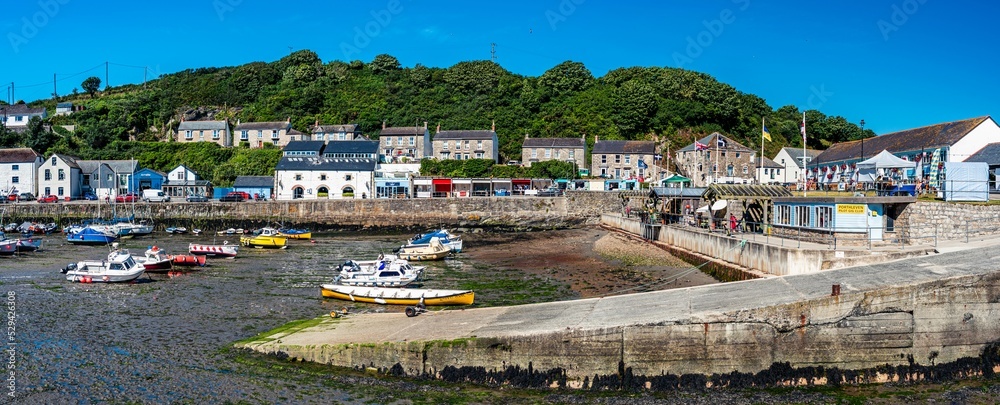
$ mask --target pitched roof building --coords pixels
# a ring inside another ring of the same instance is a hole
[[[803,170],[804,164],[808,164],[815,161],[816,158],[822,151],[806,149],[804,154],[802,148],[785,147],[775,156],[774,161],[783,166],[781,173],[780,183],[787,184],[803,181],[802,175],[805,171]]]
[[[43,119],[47,117],[46,109],[41,107],[37,108],[28,107],[26,104],[0,105],[0,123],[10,129],[19,131],[25,128],[32,117],[39,117]]]
[[[271,144],[279,147],[283,147],[291,141],[291,137],[294,136],[296,140],[301,140],[302,133],[297,131],[293,133],[289,133],[292,129],[289,117],[286,121],[268,122],[251,122],[243,123],[238,121],[234,131],[235,142],[248,142],[251,148],[261,148],[265,144]]]
[[[219,121],[182,121],[179,125],[175,137],[176,142],[212,142],[224,147],[229,147],[233,146],[232,138],[229,123],[223,119]]]
[[[585,157],[586,147],[585,135],[578,138],[531,138],[526,134],[522,146],[521,159],[524,166],[530,167],[532,163],[551,160],[566,161],[570,161],[574,163],[578,169],[586,167]]]
[[[358,125],[354,124],[328,125],[320,125],[318,119],[311,130],[311,139],[315,141],[349,140],[359,139],[364,137]]]
[[[43,156],[29,148],[11,148],[7,149],[0,149],[0,194],[0,198],[6,198],[9,193],[17,193],[28,192],[38,195],[37,182],[38,167],[43,163]]]
[[[449,130],[441,131],[439,127],[432,140],[432,149],[437,159],[444,160],[453,159],[457,160],[480,159],[490,159],[498,163],[499,144],[494,124],[490,130]]]
[[[654,142],[648,141],[602,140],[595,136],[595,141],[591,155],[591,175],[614,179],[626,179],[639,178],[657,181],[653,177],[657,172],[653,170],[656,147]]]
[[[700,139],[678,150],[675,157],[679,172],[691,179],[694,187],[704,187],[714,183],[731,183],[744,184],[755,183],[757,176],[756,152],[728,137],[716,132]]]

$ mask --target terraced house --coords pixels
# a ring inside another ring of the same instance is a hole
[[[655,142],[648,141],[601,140],[596,136],[592,153],[591,174],[610,179],[651,179],[656,171],[650,169],[654,166],[655,150]]]
[[[230,132],[230,127],[227,121],[222,120],[220,121],[182,121],[179,125],[175,137],[176,142],[212,142],[224,147],[229,147],[233,146],[232,134]]]
[[[586,167],[585,160],[586,144],[585,137],[575,138],[530,138],[526,133],[522,148],[521,160],[524,166],[529,167],[534,163],[552,160],[571,162],[575,164],[577,168],[582,168]]]
[[[274,145],[280,148],[285,146],[291,141],[293,137],[297,140],[301,140],[302,132],[292,130],[290,118],[285,121],[271,122],[253,122],[241,123],[239,120],[234,130],[235,142],[247,142],[251,148],[261,148],[266,144]]]
[[[696,187],[705,187],[710,184],[717,183],[740,184],[752,184],[757,181],[759,164],[756,152],[728,137],[718,133],[712,133],[678,150],[675,157],[679,172],[692,180],[692,185]],[[767,177],[770,182],[770,170]]]
[[[0,197],[5,197],[11,193],[18,193],[29,192],[36,195],[38,194],[36,179],[38,168],[43,162],[43,157],[32,149],[28,148],[12,148],[8,149],[0,149],[0,192]]]
[[[330,125],[321,125],[317,120],[311,131],[311,140],[316,141],[335,141],[352,140],[364,138],[361,131],[356,124]]]
[[[444,160],[453,159],[457,160],[480,159],[491,159],[498,163],[498,140],[494,124],[491,130],[465,130],[439,131],[435,133],[432,142],[432,148],[437,159]]]
[[[380,150],[387,162],[403,163],[405,161],[418,161],[426,157],[432,157],[432,149],[431,138],[427,126],[427,122],[424,122],[424,127],[388,127],[383,121],[383,125],[379,135]]]

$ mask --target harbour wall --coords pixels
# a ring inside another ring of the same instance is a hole
[[[571,191],[560,197],[485,197],[463,198],[318,200],[275,201],[230,203],[188,203],[184,202],[117,204],[117,212],[120,217],[134,213],[141,218],[150,218],[160,226],[183,226],[195,228],[209,228],[248,227],[277,222],[311,226],[316,230],[383,228],[387,229],[438,226],[500,228],[523,230],[560,228],[597,223],[601,213],[620,209],[620,198],[616,192]],[[5,205],[5,221],[22,221],[26,220],[53,221],[63,224],[86,219],[111,216],[111,206],[105,203],[95,201],[53,204],[23,203]]]
[[[950,240],[975,239],[1000,235],[1000,205],[989,205],[982,203],[916,202],[908,205],[901,213],[896,222],[909,230],[911,238],[918,240]]]

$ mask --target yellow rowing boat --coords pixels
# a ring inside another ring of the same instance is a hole
[[[323,297],[345,300],[356,302],[373,303],[387,305],[416,305],[422,302],[426,306],[457,305],[471,305],[474,301],[474,292],[469,290],[443,290],[421,289],[393,288],[350,286],[329,284],[321,285],[321,292]]]

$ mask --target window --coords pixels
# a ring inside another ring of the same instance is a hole
[[[248,131],[244,130],[242,131],[241,132],[241,140],[248,140]]]
[[[45,187],[44,190],[44,194],[47,195],[51,194],[51,188],[49,187]]]
[[[828,229],[832,228],[832,222],[833,214],[832,207],[825,206],[821,206],[816,208],[816,217],[817,221],[816,226],[818,228]]]
[[[279,145],[279,141],[278,139],[274,139],[273,141],[272,139],[272,144],[275,145]]]
[[[483,148],[483,142],[482,140],[478,140],[477,143],[477,148],[478,150],[482,150]]]
[[[464,154],[464,159],[466,160],[470,159],[470,155],[468,154]]]
[[[615,155],[615,162],[616,164],[620,164],[621,162],[621,155]]]
[[[476,158],[478,159],[482,159],[484,158],[484,154],[481,152],[477,152],[476,154]]]
[[[19,122],[23,121],[24,116],[16,116],[15,121]]]
[[[802,227],[807,227],[811,226],[810,217],[809,218],[810,211],[810,207],[806,206],[795,206],[795,225]]]
[[[64,195],[64,187],[58,187],[57,190],[58,191],[57,195],[62,196]]]
[[[193,131],[189,130],[188,129],[185,133],[185,139],[189,140],[193,139]]]
[[[624,159],[624,163],[626,164],[630,164],[631,162],[631,155],[625,155]]]
[[[621,178],[621,169],[617,168],[615,170],[615,178]]]
[[[277,130],[272,130],[271,133],[271,137],[272,139],[276,139],[279,138],[279,131]]]
[[[730,177],[734,176],[734,166],[731,164],[727,166],[727,175]]]
[[[392,139],[391,137],[387,137],[386,140],[385,145],[391,147],[392,145]],[[447,145],[444,147],[447,148]]]
[[[13,164],[12,166],[12,170],[15,171],[19,170],[19,165],[17,164]]]
[[[263,137],[263,130],[259,130],[257,131],[258,133],[258,139],[262,139]]]
[[[65,180],[65,174],[64,169],[58,169],[57,176],[58,180],[62,181]]]
[[[296,181],[301,181],[302,179],[302,175],[300,174],[295,174],[294,178],[295,178]]]
[[[56,158],[54,155],[51,159],[51,165],[54,166],[56,165]]]
[[[742,169],[743,173],[744,174],[748,174],[748,168],[745,164]]]
[[[412,137],[412,135],[409,139],[409,146],[415,146],[415,137]]]
[[[776,205],[775,221],[777,225],[790,225],[790,206],[786,205]]]
[[[607,169],[605,168],[601,168],[600,171],[600,176],[602,177],[606,177],[607,175]]]
[[[49,169],[45,169],[44,174],[44,180],[49,181],[51,181],[51,170]]]
[[[216,140],[217,140],[220,138],[219,131],[217,130],[213,130],[212,138]]]
[[[624,171],[624,178],[631,178],[631,170],[630,168],[626,168]]]
[[[397,145],[402,146],[404,145],[403,137],[402,136],[398,136],[400,137],[397,137]]]
[[[568,153],[569,157],[569,159],[575,159],[575,151],[571,149]]]
[[[205,136],[204,135],[204,131],[199,131],[199,139],[204,140]]]
[[[346,174],[345,177],[345,181],[352,181],[352,175],[350,174]]]
[[[785,166],[785,159],[781,159],[781,165],[784,166]]]
[[[601,155],[601,164],[606,164],[607,162],[607,156],[605,155]]]
[[[327,180],[327,178],[326,174],[321,174],[320,176],[320,180],[323,181]]]
[[[449,143],[447,142],[443,142],[442,149],[443,150],[449,150]]]
[[[19,176],[13,176],[11,181],[12,181],[13,184],[18,184],[19,182]]]
[[[738,159],[741,157],[741,154],[738,152],[735,153],[735,158]]]
[[[552,149],[548,148],[544,150],[546,151],[545,152],[544,157],[548,159],[549,158],[551,158],[551,150]]]
[[[536,159],[537,157],[537,153],[538,153],[537,149],[532,149],[531,152],[531,157],[532,159]]]

